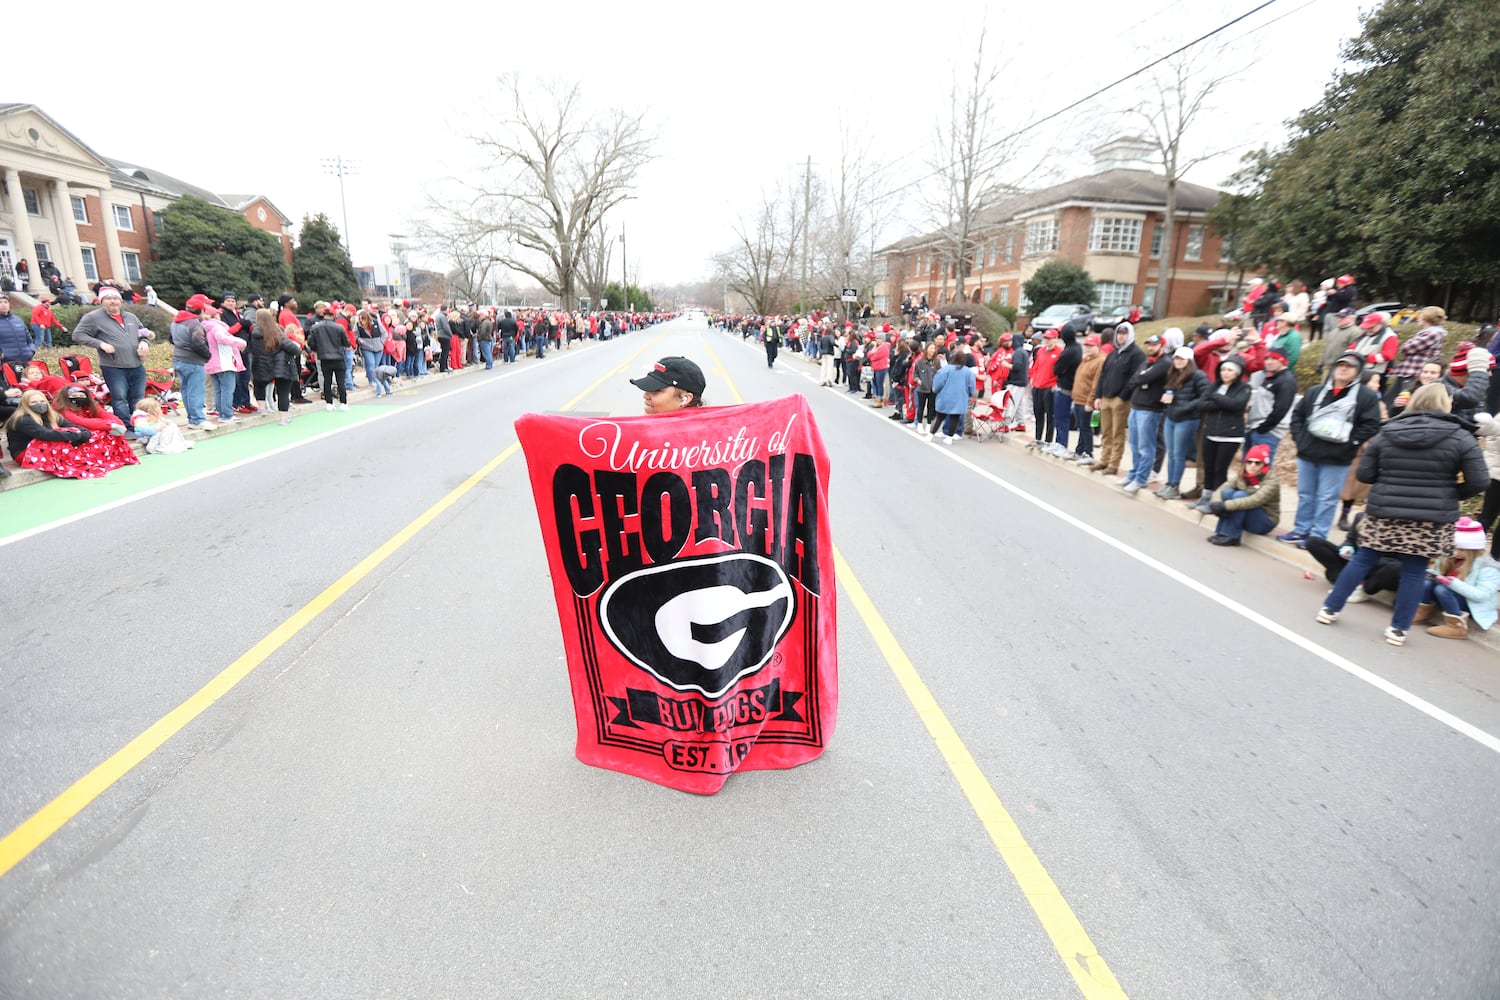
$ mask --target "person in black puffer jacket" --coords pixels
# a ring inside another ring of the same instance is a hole
[[[1251,396],[1251,387],[1244,379],[1244,363],[1238,355],[1230,355],[1221,361],[1217,370],[1217,383],[1195,404],[1201,416],[1203,433],[1201,479],[1204,493],[1196,508],[1207,512],[1211,493],[1227,480],[1230,463],[1244,441],[1246,430],[1246,412]]]
[[[1054,442],[1051,451],[1060,457],[1067,454],[1073,402],[1072,397],[1077,370],[1083,359],[1082,347],[1077,341],[1077,334],[1072,321],[1061,328],[1060,335],[1063,349],[1054,362],[1053,368],[1056,384],[1052,397],[1054,410],[1053,415]]]
[[[1485,491],[1491,479],[1472,425],[1451,414],[1451,398],[1445,386],[1435,382],[1414,392],[1404,414],[1389,421],[1364,452],[1357,469],[1358,480],[1371,484],[1363,530],[1363,544],[1341,574],[1316,618],[1322,624],[1333,624],[1351,592],[1360,584],[1382,555],[1393,556],[1401,563],[1401,575],[1386,641],[1400,647],[1413,623],[1425,621],[1432,607],[1418,608],[1426,569],[1430,560],[1451,557],[1460,501]]]

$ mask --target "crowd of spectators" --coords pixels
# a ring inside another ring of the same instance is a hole
[[[1415,332],[1403,340],[1385,312],[1358,312],[1355,279],[1346,275],[1326,281],[1312,295],[1301,282],[1256,282],[1235,311],[1186,333],[1174,327],[1141,339],[1129,321],[1100,337],[1085,316],[1048,330],[986,337],[959,321],[914,307],[892,322],[813,312],[806,316],[710,314],[716,328],[766,344],[768,364],[783,347],[818,363],[818,384],[860,395],[929,439],[949,446],[963,434],[1030,433],[1029,448],[1117,480],[1127,495],[1146,490],[1216,519],[1209,543],[1230,548],[1254,533],[1309,551],[1337,582],[1317,620],[1332,622],[1347,600],[1361,601],[1382,589],[1399,591],[1385,640],[1400,646],[1416,620],[1445,615],[1429,632],[1443,638],[1465,638],[1470,624],[1492,626],[1500,577],[1500,539],[1492,540],[1500,512],[1500,432],[1500,381],[1490,378],[1500,334],[1492,323],[1446,356],[1445,310],[1430,306],[1414,312]],[[1296,502],[1290,527],[1281,525],[1283,495],[1275,458],[1286,441],[1293,441]],[[1482,495],[1483,507],[1472,520],[1486,553],[1469,554],[1475,529],[1454,539],[1463,500]],[[1303,350],[1319,350],[1312,384],[1299,388],[1296,371]]]

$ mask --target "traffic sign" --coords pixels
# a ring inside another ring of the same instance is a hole
[[[853,288],[842,288],[841,302],[853,303],[857,301],[857,289]]]

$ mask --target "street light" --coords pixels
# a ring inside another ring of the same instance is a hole
[[[400,287],[404,288],[409,297],[411,290],[407,260],[408,245],[404,234],[387,234],[390,241],[390,248],[396,259],[398,267],[398,280]]]
[[[345,249],[352,259],[352,251],[350,242],[344,180],[346,176],[358,173],[357,162],[346,160],[339,154],[331,158],[323,158],[321,162],[326,174],[336,174],[339,180],[341,203],[344,227],[342,235]]]

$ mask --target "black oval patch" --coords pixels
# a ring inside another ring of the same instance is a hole
[[[737,681],[765,667],[795,617],[795,592],[783,569],[771,559],[748,553],[735,553],[648,566],[612,582],[599,600],[598,613],[602,630],[616,649],[638,666],[675,690],[695,690],[708,697],[719,697]]]

